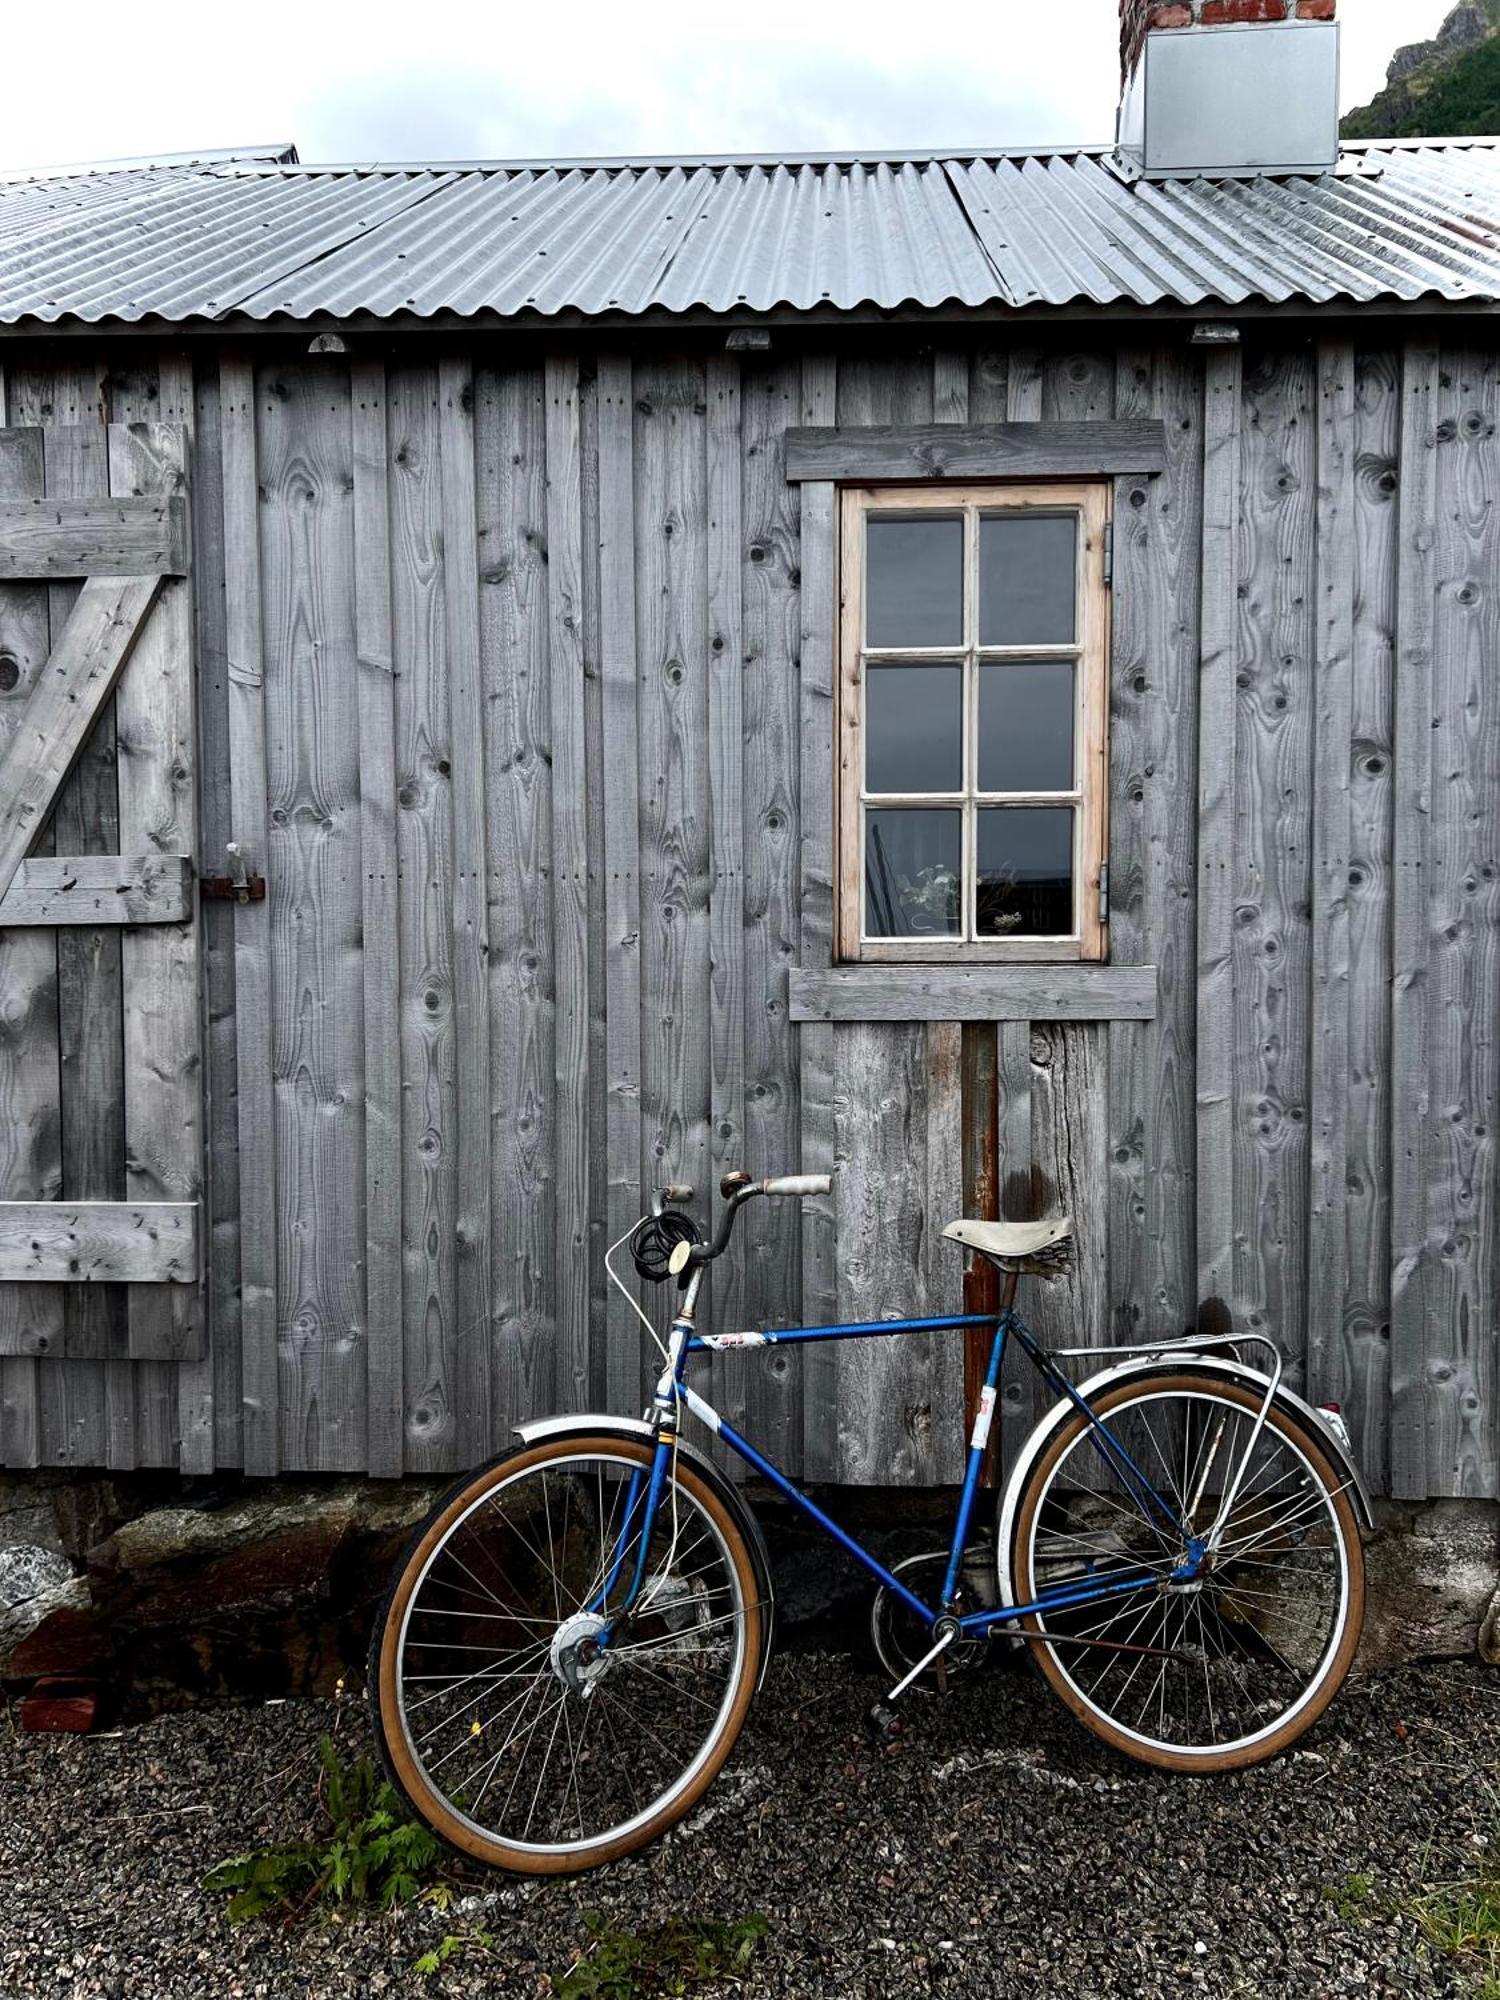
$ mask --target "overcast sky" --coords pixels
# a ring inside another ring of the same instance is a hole
[[[360,0],[358,7],[308,0],[258,0],[244,8],[154,0],[123,10],[115,0],[76,0],[63,17],[33,0],[8,11],[5,68],[11,79],[0,137],[0,168],[293,139],[305,160],[562,157],[585,154],[882,149],[1097,141],[1111,136],[1117,81],[1117,0],[954,0],[917,10],[906,0],[860,0],[813,9],[803,0],[765,0],[728,10],[677,0],[627,6],[616,0],[551,0],[523,7],[466,0]],[[1346,107],[1372,95],[1396,44],[1434,33],[1452,0],[1343,0],[1343,96]]]

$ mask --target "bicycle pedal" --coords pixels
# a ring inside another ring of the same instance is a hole
[[[907,1734],[910,1728],[909,1718],[888,1703],[876,1701],[867,1711],[865,1721],[867,1732],[877,1745],[886,1746],[898,1741]]]

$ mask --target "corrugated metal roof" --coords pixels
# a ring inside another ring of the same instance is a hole
[[[1310,177],[1127,182],[1108,148],[862,157],[301,166],[284,146],[0,179],[0,322],[203,320],[371,316],[625,314],[961,306],[1182,305],[1500,300],[1500,140],[1440,140],[1346,146],[1336,172]]]

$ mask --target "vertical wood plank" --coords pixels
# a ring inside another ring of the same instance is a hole
[[[709,959],[711,1088],[709,1174],[712,1185],[703,1203],[717,1221],[722,1208],[716,1185],[725,1172],[745,1165],[745,915],[741,533],[742,443],[738,358],[715,357],[707,366],[707,506],[708,732],[710,831]],[[743,1241],[738,1255],[722,1260],[714,1271],[710,1307],[716,1325],[732,1329],[746,1325]],[[746,1422],[748,1389],[745,1353],[714,1356],[711,1394],[716,1406],[740,1429]]]
[[[1152,853],[1145,824],[1153,746],[1143,739],[1163,705],[1159,688],[1145,698],[1154,660],[1148,617],[1154,584],[1152,482],[1120,478],[1114,489],[1114,572],[1111,596],[1109,839],[1110,902],[1109,957],[1113,964],[1150,963],[1157,908],[1146,906]],[[1142,1336],[1148,1319],[1148,1129],[1153,1078],[1148,1074],[1146,1023],[1112,1023],[1108,1030],[1108,1187],[1106,1217],[1109,1294],[1108,1338],[1128,1341]],[[1153,414],[1153,357],[1150,349],[1121,348],[1116,355],[1114,413],[1120,420]]]
[[[183,1473],[206,1474],[215,1467],[217,1413],[213,1336],[211,1276],[205,1267],[200,1275],[196,1350],[175,1365],[178,1413],[178,1463]],[[181,350],[163,350],[158,357],[159,420],[181,430],[188,469],[190,518],[196,523],[208,511],[219,529],[219,460],[215,450],[204,495],[199,499],[196,438],[196,376],[191,355]],[[198,1134],[199,1199],[203,1209],[203,1244],[212,1244],[212,1218],[206,1150],[209,1128],[211,1086],[207,1068],[208,1000],[204,954],[205,933],[200,912],[195,936],[198,1034],[199,1129]],[[203,737],[199,611],[202,599],[195,577],[184,595],[183,621],[191,671],[194,721],[193,756],[197,811],[195,822],[196,854],[202,855],[202,818],[205,783],[201,762]]]
[[[491,1063],[489,1017],[484,719],[479,650],[473,382],[467,363],[448,358],[439,363],[445,630],[453,733],[454,866],[453,889],[457,1105],[458,1111],[456,1344],[457,1448],[461,1465],[479,1463],[490,1451],[493,1349],[496,1337],[491,1290]]]
[[[1351,975],[1349,907],[1355,603],[1355,392],[1353,343],[1327,340],[1317,350],[1316,644],[1313,661],[1314,740],[1312,817],[1311,1018],[1307,1346],[1306,1381],[1314,1400],[1345,1401],[1344,1311],[1348,1280],[1347,1194],[1348,1190],[1349,1018]]]
[[[552,956],[550,746],[544,386],[541,368],[506,368],[477,377],[475,427],[477,467],[481,663],[489,819],[487,832],[493,1150],[492,1261],[495,1324],[501,1337],[494,1373],[493,1435],[502,1440],[509,1425],[553,1408],[555,1211],[551,1153],[555,1099],[551,982]]]
[[[1390,1287],[1393,701],[1395,668],[1401,379],[1400,350],[1356,355],[1355,456],[1355,589],[1352,658],[1350,856],[1347,895],[1351,977],[1348,1034],[1350,1100],[1346,1122],[1347,1174],[1345,1209],[1348,1250],[1342,1362],[1332,1370],[1333,1394],[1344,1403],[1361,1465],[1377,1491],[1387,1491],[1387,1424],[1390,1348]]]
[[[602,355],[598,367],[599,549],[603,731],[608,750],[601,778],[604,794],[607,1108],[605,1137],[608,1160],[607,1238],[616,1244],[642,1212],[640,828],[634,477],[634,397],[632,367],[628,356]],[[608,1408],[620,1414],[638,1414],[643,1366],[641,1329],[627,1301],[611,1286],[606,1309],[606,1377]],[[630,1283],[630,1264],[625,1258],[621,1276]]]
[[[1500,691],[1495,682],[1500,630],[1494,583],[1500,569],[1496,495],[1500,487],[1499,406],[1494,349],[1443,345],[1436,398],[1436,592],[1433,621],[1427,963],[1429,1110],[1426,1145],[1427,1237],[1425,1356],[1428,1490],[1465,1498],[1493,1497],[1497,1491],[1496,1283],[1500,1273],[1500,1193],[1496,1186],[1494,1133],[1500,1116],[1500,1039],[1497,1035],[1500,951]]]
[[[1008,421],[1008,356],[1005,349],[982,346],[971,356],[968,405],[968,421],[976,424]]]
[[[243,1459],[246,1472],[269,1476],[280,1467],[276,1239],[276,1167],[273,1101],[270,903],[236,909],[234,959],[241,1263]],[[234,837],[249,871],[265,872],[269,855],[263,639],[254,378],[248,358],[229,352],[221,365],[221,425],[225,548],[235,552],[225,571],[231,811]]]
[[[282,1464],[287,1470],[356,1469],[363,1464],[365,1424],[362,1011],[358,708],[352,436],[349,376],[344,362],[316,360],[275,369],[258,399],[270,830],[267,900],[277,941],[271,986],[275,1077]]]
[[[1247,364],[1242,385],[1240,576],[1234,741],[1234,826],[1232,870],[1233,1112],[1233,1250],[1230,1309],[1235,1325],[1272,1335],[1282,1346],[1292,1386],[1302,1387],[1307,1295],[1309,998],[1313,755],[1314,546],[1317,522],[1316,381],[1306,349],[1273,350]]]
[[[552,777],[552,869],[555,1009],[556,1151],[555,1277],[558,1353],[557,1389],[561,1408],[574,1409],[586,1404],[589,1381],[588,967],[587,842],[582,577],[581,461],[577,359],[549,355],[546,364],[546,481]]]
[[[800,829],[798,763],[801,738],[799,494],[784,478],[784,435],[802,408],[802,369],[796,360],[748,364],[742,377],[742,649],[745,1050],[745,1167],[758,1177],[781,1171],[802,1156],[797,1031],[787,1015],[787,968],[798,957],[800,929]],[[802,1217],[795,1202],[753,1203],[742,1220],[745,1324],[761,1329],[800,1322]],[[779,1464],[800,1468],[803,1454],[803,1390],[806,1355],[769,1347],[747,1352],[747,1425]]]
[[[1239,464],[1241,421],[1241,356],[1237,349],[1209,352],[1205,365],[1204,465],[1198,752],[1198,823],[1196,1159],[1198,1300],[1197,1317],[1203,1332],[1227,1331],[1233,1250],[1233,890],[1235,674],[1239,575]]]
[[[211,901],[200,912],[205,1012],[206,1123],[207,1287],[214,1465],[235,1468],[243,1461],[240,1172],[238,1142],[235,980],[236,905]],[[233,837],[226,606],[221,389],[218,367],[205,367],[197,378],[192,495],[199,746],[200,841],[203,867],[218,871],[224,867],[226,843]]]
[[[1018,348],[1010,351],[1007,357],[1005,383],[1005,417],[1009,422],[1033,422],[1041,420],[1043,413],[1044,379],[1044,358],[1038,349]]]
[[[393,642],[396,662],[396,774],[402,1089],[405,1461],[407,1471],[443,1471],[456,1461],[452,1370],[455,1342],[456,1079],[453,987],[451,727],[442,584],[441,485],[435,377],[421,364],[390,369],[387,379]]]
[[[1427,1132],[1431,1086],[1429,1023],[1430,836],[1432,793],[1436,564],[1438,351],[1428,342],[1411,342],[1404,353],[1401,418],[1397,624],[1394,719],[1394,836],[1392,895],[1392,1026],[1390,1491],[1393,1497],[1424,1497],[1440,1470],[1427,1462],[1426,1322],[1430,1308]]]
[[[403,1471],[403,1393],[401,1215],[400,935],[395,815],[395,756],[386,387],[385,365],[378,359],[356,359],[351,368],[356,645],[357,649],[364,1066],[365,1234],[363,1322],[366,1346],[366,1464],[376,1477],[396,1477]]]
[[[1039,1216],[1067,1214],[1074,1220],[1074,1252],[1060,1276],[1031,1284],[1025,1305],[1028,1322],[1045,1345],[1100,1344],[1107,1338],[1107,1268],[1100,1240],[1099,1195],[1107,1186],[1108,1042],[1098,1023],[1032,1023],[1030,1111],[1033,1183]]]
[[[1165,426],[1169,462],[1153,481],[1121,480],[1116,488],[1111,697],[1111,958],[1118,963],[1155,963],[1159,1001],[1154,1021],[1110,1025],[1109,1237],[1110,1337],[1121,1341],[1191,1331],[1196,1319],[1194,1106],[1196,825],[1184,802],[1196,798],[1199,596],[1203,452],[1201,379],[1193,356],[1125,350],[1119,355],[1116,394],[1118,415],[1159,415]]]
[[[600,569],[599,393],[596,358],[590,357],[580,370],[580,441],[581,577],[585,764],[590,776],[584,797],[587,869],[587,1007],[588,1021],[586,1117],[589,1135],[587,1188],[589,1301],[588,1342],[590,1368],[589,1408],[602,1408],[608,1391],[607,1328],[610,1291],[603,1269],[608,1198],[607,1124],[608,996],[606,970],[606,873],[603,787],[599,777],[605,760],[602,601]]]
[[[931,421],[935,423],[966,423],[969,419],[970,371],[968,354],[961,350],[941,348],[934,352],[932,360],[933,376]]]
[[[114,1469],[170,1463],[176,1456],[176,1367],[173,1363],[120,1361],[107,1363],[104,1375],[104,1420],[108,1434],[108,1461]],[[68,388],[58,381],[58,402],[80,413],[80,422],[87,422],[90,405],[99,409],[101,422],[116,424],[149,424],[156,419],[159,392],[153,355],[135,368],[100,368],[96,384],[88,383],[88,369]],[[124,1125],[124,1065],[128,1060],[128,1048],[122,1052],[122,1091],[119,1117]],[[126,1336],[121,1354],[129,1351],[128,1305],[126,1301]],[[116,705],[116,737],[118,741],[118,709]],[[110,454],[110,442],[106,441],[106,459]]]
[[[697,364],[687,359],[636,368],[635,501],[640,710],[643,1051],[642,1071],[643,1171],[648,1188],[670,1182],[694,1186],[700,1209],[710,1200],[710,793],[709,788],[706,428],[704,379]],[[664,1286],[654,1302],[666,1318],[674,1295]]]
[[[124,1015],[124,1112],[127,1197],[198,1202],[202,1191],[202,1053],[197,911],[184,924],[125,929],[120,949]],[[117,691],[119,829],[123,850],[197,854],[196,728],[191,584],[177,577],[165,584]],[[131,1354],[174,1352],[179,1359],[200,1359],[206,1306],[201,1281],[191,1286],[132,1286],[127,1307]],[[188,436],[182,429],[152,424],[110,429],[110,485],[113,494],[179,493],[186,488]],[[138,1364],[137,1453],[142,1464],[172,1463],[180,1457],[178,1384],[164,1366],[160,1395]],[[199,1431],[189,1454],[199,1464],[211,1446]]]
[[[55,947],[50,936],[13,929],[0,935],[0,1195],[7,1199],[54,1198],[59,1189],[37,1185],[41,1162],[38,1131],[56,1083]],[[62,1348],[62,1290],[50,1286],[14,1284],[0,1287],[0,1463],[18,1468],[37,1465],[40,1455],[37,1367],[34,1357],[38,1342]],[[12,735],[49,651],[48,605],[44,585],[0,584],[0,744]],[[0,498],[39,497],[44,485],[43,439],[39,428],[15,428],[0,433]],[[7,385],[13,412],[19,402],[14,374]],[[49,991],[54,998],[51,1012],[42,1004]]]
[[[804,483],[800,493],[800,964],[807,967],[831,966],[833,933],[835,652],[838,609],[835,491],[830,483]],[[802,1172],[831,1173],[835,1168],[834,1035],[832,1025],[804,1023],[798,1027]],[[801,1203],[801,1302],[804,1323],[829,1322],[837,1316],[838,1284],[834,1195]],[[834,1477],[838,1468],[836,1356],[809,1346],[803,1370],[803,1474],[810,1481]],[[836,365],[832,357],[808,356],[803,363],[800,422],[827,425],[836,419]]]

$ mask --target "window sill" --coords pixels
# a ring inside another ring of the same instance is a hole
[[[793,967],[790,972],[790,1019],[804,1022],[1039,1021],[1148,1020],[1156,1015],[1157,973],[1154,966],[996,964],[989,965],[903,967],[865,964],[823,970]]]

